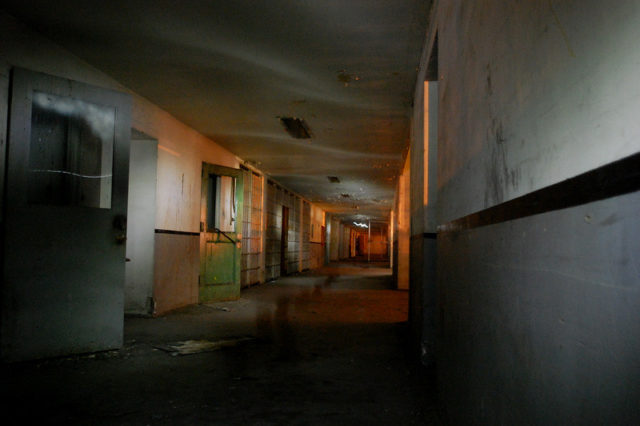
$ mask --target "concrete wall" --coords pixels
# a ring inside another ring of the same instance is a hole
[[[637,192],[633,194],[471,230],[441,235],[438,242],[440,288],[438,294],[442,309],[438,346],[439,384],[447,411],[454,424],[537,424],[624,425],[637,424],[640,419],[640,320],[639,271],[640,229],[637,218],[640,196]],[[590,222],[585,221],[586,214],[594,219]]]
[[[480,3],[458,1],[438,2],[436,21],[440,43],[441,139],[438,177],[441,196],[448,200],[439,204],[440,222],[446,222],[557,182],[637,152],[640,124],[637,119],[637,99],[640,89],[636,83],[640,50],[633,48],[640,34],[638,19],[640,5],[635,0],[621,0],[612,5],[593,0],[582,1],[579,8],[573,2],[541,2],[529,0],[506,6],[503,1],[493,0]]]
[[[584,203],[535,215],[490,222],[490,215],[473,215],[535,191],[539,203],[546,203],[553,183],[568,197],[578,189],[588,195],[588,188],[563,189],[565,180],[640,152],[640,86],[636,83],[640,51],[636,48],[640,33],[640,3],[630,0],[607,3],[594,1],[576,2],[502,1],[468,2],[436,0],[416,92],[427,77],[431,47],[437,31],[438,57],[437,225],[437,305],[436,366],[442,403],[452,424],[636,424],[640,422],[640,348],[638,344],[640,317],[640,232],[637,219],[640,200],[637,192]],[[468,227],[457,230],[449,224],[471,214]],[[624,179],[624,169],[615,179]]]

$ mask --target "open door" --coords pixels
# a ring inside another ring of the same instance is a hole
[[[199,289],[199,301],[203,303],[215,301],[232,300],[239,298],[241,285],[241,259],[243,199],[243,179],[242,170],[203,163],[200,236],[201,267]]]
[[[13,361],[104,350],[121,347],[123,332],[123,296],[125,265],[125,252],[131,101],[128,95],[22,69],[13,69],[8,142],[3,250],[2,325],[1,349],[3,359]]]

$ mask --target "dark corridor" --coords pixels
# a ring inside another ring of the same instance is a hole
[[[321,424],[439,424],[431,383],[411,369],[404,350],[408,292],[393,290],[389,269],[363,263],[343,263],[247,289],[239,301],[196,305],[159,318],[127,318],[125,322],[125,346],[120,350],[81,356],[3,366],[2,378],[5,419],[13,418],[13,424],[43,423],[50,424],[139,425],[218,424],[222,425]]]

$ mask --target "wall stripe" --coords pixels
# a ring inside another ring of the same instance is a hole
[[[438,227],[438,232],[453,232],[490,225],[556,210],[572,207],[640,190],[640,152],[633,155],[598,168],[569,179],[461,218]]]
[[[155,233],[165,234],[184,235],[194,236],[198,236],[201,234],[197,232],[193,232],[179,231],[171,230],[155,229]]]

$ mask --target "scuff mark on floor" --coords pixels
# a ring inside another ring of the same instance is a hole
[[[245,336],[243,337],[231,338],[214,341],[204,340],[190,340],[161,345],[154,345],[154,347],[169,353],[173,356],[184,355],[188,355],[215,351],[223,348],[236,346],[239,344],[255,340],[255,337],[249,336]]]

